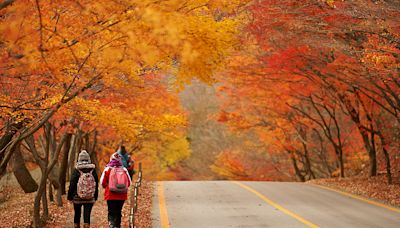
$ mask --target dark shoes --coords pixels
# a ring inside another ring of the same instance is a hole
[[[115,227],[112,221],[108,221],[109,228],[114,228]]]
[[[118,225],[114,222],[116,221],[109,221],[108,224],[109,224],[109,228],[120,228],[120,226],[116,226]]]
[[[108,220],[109,228],[120,228],[121,221],[120,220],[120,219],[110,216],[109,215]]]
[[[90,224],[86,224],[86,222],[83,226],[83,228],[90,228]],[[74,228],[80,228],[80,224],[74,224]]]

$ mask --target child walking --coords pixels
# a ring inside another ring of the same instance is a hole
[[[121,161],[123,165],[128,171],[129,174],[132,180],[132,176],[135,174],[134,165],[134,161],[130,155],[127,151],[124,145],[120,145],[118,148],[117,152],[121,157]]]
[[[122,161],[122,157],[118,153],[114,153],[111,157],[109,162],[101,175],[100,182],[104,189],[105,187],[104,195],[104,199],[107,200],[108,210],[108,220],[109,228],[120,228],[121,226],[122,209],[125,201],[128,197],[128,190],[131,183],[131,179],[127,169],[123,166]]]
[[[70,182],[67,199],[73,202],[74,208],[74,228],[80,228],[80,223],[82,207],[83,207],[84,221],[84,228],[90,228],[90,217],[92,208],[94,204],[98,197],[98,176],[95,170],[95,165],[91,163],[90,155],[83,149],[79,154],[77,163],[70,179]]]

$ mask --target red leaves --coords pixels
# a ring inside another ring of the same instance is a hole
[[[301,69],[304,68],[307,62],[304,58],[304,56],[306,56],[310,50],[307,46],[292,46],[294,47],[289,47],[285,49],[278,52],[276,52],[272,55],[264,58],[264,61],[268,67],[277,70],[283,70],[283,71],[287,70],[288,72],[292,72],[297,69]]]
[[[219,114],[218,121],[220,122],[224,122],[228,121],[228,116],[227,112],[223,111]]]

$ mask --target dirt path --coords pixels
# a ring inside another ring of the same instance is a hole
[[[136,227],[141,228],[151,228],[151,211],[153,192],[153,183],[143,181],[140,189],[140,193],[138,201],[138,210],[136,223]],[[103,197],[104,196],[103,189],[99,193],[99,198],[97,202],[96,202],[92,211],[91,220],[91,227],[108,228],[107,217],[108,212],[107,208],[107,204]],[[47,226],[48,227],[73,227],[73,211],[72,204],[69,204],[66,208],[65,215],[66,219],[60,223]],[[129,227],[130,200],[127,200],[124,205],[123,210],[123,214],[121,227]]]
[[[0,194],[6,195],[5,202],[0,202],[0,228],[14,228],[32,227],[32,219],[33,201],[36,193],[25,194],[20,188],[7,187],[9,188],[0,188]],[[153,183],[143,181],[139,197],[139,206],[137,215],[136,226],[140,228],[147,228],[151,227],[151,211],[153,191]],[[53,202],[49,202],[49,212],[50,218],[46,227],[48,228],[73,227],[73,205],[66,200],[66,196],[63,196],[63,207],[59,208]],[[91,219],[92,227],[108,227],[107,220],[107,206],[106,201],[103,200],[103,193],[101,189],[99,198],[94,207],[92,212]],[[128,227],[129,211],[129,201],[126,201],[123,211],[123,222],[122,227]]]
[[[104,228],[108,227],[107,216],[108,212],[107,208],[107,204],[103,197],[104,196],[103,189],[101,189],[99,193],[99,198],[95,204],[92,210],[91,219],[91,227],[104,227]],[[72,204],[69,203],[67,210],[65,211],[66,215],[66,220],[63,226],[61,227],[68,228],[73,227],[73,216],[74,216]],[[129,225],[128,220],[129,222],[129,209],[130,207],[129,200],[127,200],[124,205],[123,212],[122,222],[121,226],[124,227],[128,227]],[[55,227],[56,224],[52,224],[47,226],[48,227]],[[83,217],[81,217],[81,224],[83,224]]]

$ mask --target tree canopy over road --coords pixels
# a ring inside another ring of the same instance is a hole
[[[214,179],[239,180],[304,181],[322,178],[365,176],[374,177],[384,174],[388,185],[398,184],[400,163],[400,2],[387,0],[230,0],[98,1],[54,0],[0,0],[0,179],[12,172],[24,192],[35,192],[34,226],[38,227],[48,218],[47,197],[62,206],[62,196],[80,150],[86,149],[100,170],[120,143],[125,144],[129,152],[146,167],[146,177],[153,180]],[[33,170],[40,171],[40,179],[32,177]]]

